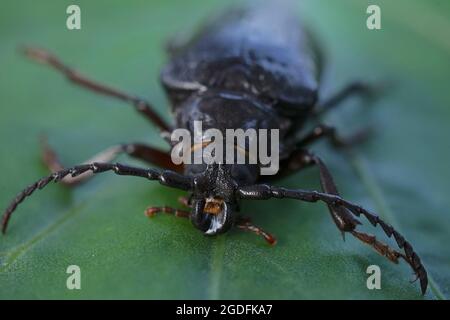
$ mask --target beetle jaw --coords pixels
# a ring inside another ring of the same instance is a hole
[[[211,197],[199,200],[195,202],[192,210],[191,219],[193,225],[207,235],[215,235],[223,233],[230,229],[234,222],[234,205],[230,202],[224,201],[223,199],[216,197]]]

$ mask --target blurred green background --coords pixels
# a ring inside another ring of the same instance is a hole
[[[406,263],[396,266],[350,237],[344,242],[330,218],[325,206],[287,201],[245,202],[241,211],[278,237],[278,245],[272,249],[258,237],[235,230],[216,238],[206,238],[185,220],[163,215],[149,221],[142,213],[148,205],[177,205],[176,200],[182,193],[139,179],[102,175],[73,191],[54,185],[22,205],[11,221],[9,233],[0,239],[0,298],[125,298],[198,299],[237,298],[304,299],[422,299],[418,285],[408,283],[413,277]],[[298,15],[314,30],[326,50],[327,62],[321,96],[326,97],[354,79],[394,84],[392,90],[369,107],[358,100],[351,100],[327,119],[328,123],[338,125],[344,133],[368,123],[376,128],[374,139],[350,153],[337,153],[322,143],[312,148],[326,159],[344,196],[375,211],[402,231],[419,253],[429,273],[431,282],[425,299],[447,299],[450,293],[450,200],[449,196],[450,130],[450,1],[367,1],[349,0],[345,1],[303,1],[296,6]],[[166,60],[163,48],[167,38],[179,31],[193,30],[201,22],[230,1],[43,1],[3,0],[0,5],[0,140],[1,150],[0,205],[2,209],[25,185],[48,173],[39,160],[38,135],[45,132],[67,165],[77,164],[106,147],[122,142],[141,141],[165,148],[157,132],[127,105],[74,87],[53,71],[28,61],[18,54],[16,48],[21,44],[37,45],[55,52],[71,65],[96,79],[149,98],[168,120],[168,103],[158,82],[158,72]],[[308,170],[278,183],[288,187],[318,188],[318,178],[316,170]],[[365,27],[368,3],[381,5],[383,30],[370,31]],[[70,31],[65,28],[66,8],[70,3],[81,6],[82,30]],[[382,272],[382,290],[368,290],[366,268],[372,264],[380,265]],[[66,289],[66,267],[72,263],[81,267],[81,290]],[[122,157],[122,162],[137,163]]]

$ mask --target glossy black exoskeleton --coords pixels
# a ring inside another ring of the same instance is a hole
[[[262,235],[271,245],[275,243],[274,237],[252,224],[250,220],[237,215],[240,199],[290,198],[311,202],[322,201],[326,204],[337,227],[343,233],[349,233],[397,264],[400,257],[411,266],[420,281],[422,292],[426,290],[428,281],[426,271],[410,243],[391,226],[369,211],[341,198],[329,171],[322,160],[306,148],[319,138],[327,138],[337,146],[346,146],[352,141],[339,138],[335,129],[320,123],[320,116],[351,95],[369,93],[368,87],[358,83],[352,84],[322,104],[318,98],[322,57],[318,46],[293,15],[276,7],[232,10],[216,19],[190,40],[174,42],[169,46],[170,61],[162,71],[161,80],[171,102],[176,126],[169,126],[146,101],[95,82],[81,75],[44,50],[28,47],[24,52],[31,58],[59,70],[76,84],[100,93],[129,102],[168,137],[174,128],[186,128],[194,134],[194,121],[202,121],[204,129],[279,129],[281,170],[276,176],[270,177],[270,182],[314,164],[319,169],[322,191],[292,190],[267,184],[269,178],[259,175],[258,166],[244,164],[174,165],[169,153],[138,143],[115,146],[98,154],[87,164],[65,169],[59,162],[55,153],[48,145],[44,144],[43,160],[54,173],[37,181],[20,193],[5,212],[2,225],[5,232],[11,214],[25,198],[52,181],[73,185],[96,173],[111,171],[117,174],[143,177],[152,180],[158,180],[161,184],[188,191],[191,195],[182,202],[192,209],[188,211],[166,207],[151,207],[146,212],[149,216],[161,211],[189,218],[195,226],[207,235],[223,234],[233,226]],[[395,241],[404,252],[394,250],[371,235],[356,230],[361,214],[374,226],[380,225],[388,237],[394,236]],[[131,156],[162,167],[164,171],[137,168],[108,162],[123,152]],[[316,125],[311,132],[303,133],[306,123]]]

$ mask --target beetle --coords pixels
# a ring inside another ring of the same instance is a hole
[[[209,127],[221,130],[241,128],[278,129],[281,137],[280,154],[281,170],[271,178],[259,175],[258,165],[213,163],[175,165],[171,160],[170,153],[145,144],[135,143],[114,146],[96,155],[84,164],[66,168],[59,162],[56,152],[43,140],[43,161],[53,173],[28,186],[12,202],[3,215],[1,230],[5,233],[10,217],[20,203],[38,189],[42,189],[52,181],[74,186],[95,174],[110,171],[118,175],[134,176],[156,181],[163,185],[189,192],[189,197],[180,200],[191,210],[175,209],[171,207],[150,207],[145,211],[149,217],[161,211],[190,219],[193,225],[203,233],[210,236],[222,234],[234,227],[260,235],[270,244],[277,242],[271,234],[256,226],[248,219],[238,215],[240,201],[246,199],[259,200],[288,198],[309,202],[322,202],[326,204],[334,222],[343,235],[350,234],[396,264],[401,258],[410,265],[419,280],[422,293],[426,292],[428,282],[426,270],[412,246],[401,234],[375,214],[341,197],[330,172],[322,159],[306,148],[320,139],[327,139],[337,146],[347,146],[359,139],[358,134],[349,139],[342,139],[334,128],[323,124],[320,117],[354,95],[368,96],[372,91],[370,87],[358,82],[351,84],[324,102],[319,101],[320,74],[323,67],[323,55],[314,38],[289,11],[271,7],[235,9],[228,11],[186,41],[173,41],[168,45],[169,61],[162,71],[160,79],[170,101],[174,118],[174,126],[170,125],[159,116],[150,103],[140,98],[99,83],[79,73],[45,50],[25,47],[24,52],[29,58],[56,69],[75,84],[97,93],[126,101],[161,131],[161,135],[167,139],[175,128],[183,128],[192,132],[194,121],[201,120]],[[318,167],[322,191],[283,188],[273,185],[273,181],[311,166]],[[362,215],[375,227],[380,226],[389,239],[392,235],[402,252],[380,242],[375,236],[356,230]],[[146,169],[110,162],[120,154],[125,154],[163,169]],[[314,124],[313,130],[304,133],[307,124]],[[193,144],[192,150],[199,146]]]

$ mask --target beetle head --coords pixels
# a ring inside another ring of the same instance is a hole
[[[187,169],[193,173],[194,169],[198,170],[193,177],[194,184],[194,188],[191,199],[192,208],[191,219],[194,226],[203,232],[208,235],[215,235],[228,231],[234,223],[236,214],[238,210],[238,202],[235,193],[236,189],[244,183],[253,177],[252,170],[256,170],[252,166],[240,165],[212,164],[207,165],[192,165]]]

